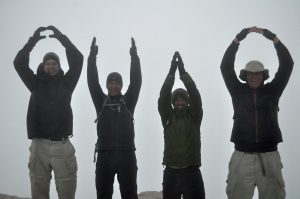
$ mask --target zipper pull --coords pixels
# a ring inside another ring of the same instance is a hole
[[[118,105],[118,111],[120,114],[120,105]]]

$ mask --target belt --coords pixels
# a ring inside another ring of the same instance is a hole
[[[169,170],[188,170],[193,169],[191,170],[196,169],[200,168],[199,167],[199,166],[194,165],[196,166],[192,166],[180,167],[170,166],[166,166],[166,169]]]
[[[42,137],[40,138],[45,139],[51,141],[64,141],[68,140],[68,137],[66,136],[62,137]]]

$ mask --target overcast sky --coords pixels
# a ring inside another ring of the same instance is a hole
[[[299,183],[300,185],[299,125],[300,99],[299,95],[300,77],[298,66],[300,51],[300,4],[298,0],[254,0],[250,1],[230,0],[150,0],[54,0],[50,1],[38,0],[1,0],[0,5],[0,87],[1,91],[0,134],[0,193],[22,196],[30,196],[30,184],[27,165],[29,157],[28,147],[31,141],[27,139],[26,124],[27,109],[30,93],[19,78],[13,66],[13,59],[36,29],[41,26],[54,25],[74,43],[85,57],[82,74],[73,95],[72,104],[74,119],[74,136],[71,140],[75,147],[79,170],[76,196],[80,199],[97,197],[94,183],[95,169],[93,162],[93,152],[96,139],[96,126],[93,122],[96,114],[87,86],[86,73],[87,59],[92,39],[96,35],[99,52],[97,60],[100,82],[105,89],[106,76],[113,71],[122,73],[124,85],[123,93],[129,84],[130,48],[130,36],[135,38],[142,69],[143,81],[140,95],[135,112],[136,151],[138,163],[138,191],[162,191],[162,179],[163,131],[157,108],[157,101],[162,84],[167,74],[174,51],[180,51],[186,70],[193,78],[202,96],[204,115],[201,127],[202,149],[202,171],[207,198],[216,199],[226,198],[225,192],[228,163],[234,147],[230,140],[233,111],[230,96],[223,81],[219,67],[225,50],[239,31],[244,27],[256,26],[270,29],[287,46],[295,62],[293,73],[280,101],[279,123],[283,134],[284,143],[278,144],[284,166],[283,173],[286,185],[287,199],[300,199]],[[272,42],[258,34],[252,33],[241,43],[235,63],[237,73],[250,60],[255,59],[260,60],[270,71],[271,80],[278,66],[278,59]],[[31,53],[30,66],[35,71],[45,52],[54,51],[60,56],[62,68],[68,70],[64,49],[57,40],[48,38],[39,42]],[[52,180],[51,198],[57,199],[57,194]],[[174,88],[183,86],[179,79],[177,72]],[[113,199],[120,198],[117,184]]]

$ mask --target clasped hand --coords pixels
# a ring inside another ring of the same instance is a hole
[[[49,27],[40,27],[35,31],[33,35],[33,39],[36,41],[38,41],[42,39],[45,39],[46,37],[45,35],[41,35],[42,32],[49,30],[53,31],[53,34],[50,34],[49,37],[52,38],[57,38],[55,39],[61,40],[63,36],[63,35],[55,26],[51,25],[47,26]]]

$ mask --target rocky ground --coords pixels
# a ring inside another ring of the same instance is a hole
[[[31,199],[29,198],[22,198],[15,196],[8,195],[4,194],[0,194],[0,199]]]
[[[143,192],[138,195],[138,198],[141,199],[160,199],[164,198],[162,196],[162,192],[150,191],[146,191],[148,192]],[[23,198],[15,196],[8,195],[2,194],[0,194],[0,199],[31,199],[29,198]]]
[[[138,195],[138,198],[141,199],[163,199],[162,194],[162,192],[152,191],[146,191],[148,192],[143,192]]]

